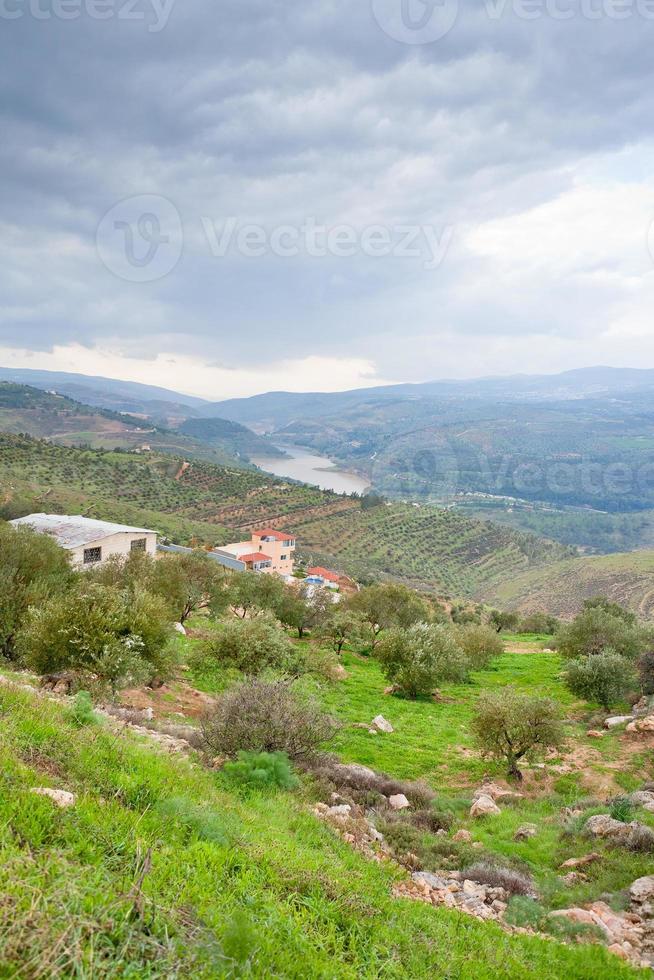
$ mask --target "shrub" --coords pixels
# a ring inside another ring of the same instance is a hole
[[[523,928],[530,928],[538,932],[542,929],[547,916],[547,911],[538,901],[520,894],[515,894],[510,898],[505,915],[505,919],[508,924]]]
[[[457,643],[452,629],[440,624],[417,623],[407,629],[393,628],[387,631],[378,642],[377,654],[386,677],[409,697],[414,698],[421,694],[430,694],[443,681],[461,682],[467,678],[468,664],[466,657]]]
[[[283,752],[256,752],[238,751],[238,761],[226,763],[223,770],[230,779],[237,783],[260,789],[271,788],[278,788],[288,790],[296,788],[299,784],[299,780],[294,774],[288,756]]]
[[[560,623],[557,618],[544,612],[537,611],[525,616],[521,621],[518,628],[520,633],[543,634],[554,634],[560,627]]]
[[[572,693],[589,701],[596,701],[607,710],[624,698],[629,690],[633,688],[637,682],[632,663],[612,650],[608,649],[598,654],[577,658],[570,661],[564,674],[566,685]]]
[[[337,727],[335,721],[323,712],[318,704],[311,696],[297,691],[289,679],[270,681],[250,678],[222,696],[215,708],[205,715],[202,721],[202,733],[205,746],[212,755],[224,755],[235,757],[240,750],[258,752],[285,752],[292,760],[313,758],[323,743],[333,736]]]
[[[340,655],[346,642],[352,645],[363,645],[367,636],[365,621],[359,613],[345,609],[341,610],[337,608],[328,615],[326,619],[319,624],[314,636],[318,641],[329,644],[336,654]]]
[[[632,622],[602,606],[590,606],[577,616],[573,622],[561,628],[556,637],[557,647],[562,655],[568,659],[597,655],[609,648],[619,655],[634,661],[643,650],[646,639],[646,633]]]
[[[299,674],[303,666],[303,656],[299,648],[295,646],[276,622],[270,615],[264,615],[249,619],[231,619],[224,623],[219,631],[206,640],[202,649],[203,656],[226,666],[236,668],[250,675],[257,675],[268,669],[291,674]]]
[[[610,816],[615,820],[627,823],[631,820],[633,813],[634,807],[629,798],[624,796],[617,796],[611,801],[609,811]]]
[[[643,694],[649,696],[654,694],[654,650],[648,650],[642,654],[638,662],[638,670],[641,688]]]
[[[488,862],[477,862],[462,870],[465,877],[481,884],[502,888],[511,895],[521,895],[525,896],[533,894],[534,890],[533,880],[529,876],[514,869]]]
[[[645,825],[639,825],[633,829],[627,841],[626,845],[629,850],[638,853],[654,853],[654,831],[649,827]]]
[[[99,720],[93,709],[93,704],[91,696],[88,691],[79,691],[74,698],[73,703],[68,712],[68,717],[72,724],[79,728],[97,724]]]
[[[18,638],[18,649],[29,668],[41,674],[69,671],[86,678],[96,677],[115,691],[118,687],[166,674],[170,668],[168,648],[171,633],[168,611],[163,600],[140,590],[131,593],[84,579],[62,596],[56,596],[31,609]]]
[[[428,620],[431,614],[430,606],[426,599],[408,587],[397,583],[378,583],[362,589],[347,601],[347,608],[359,614],[368,627],[370,648],[374,650],[382,632],[392,627],[405,629],[416,623]]]
[[[435,834],[440,830],[449,830],[453,823],[453,814],[450,812],[437,810],[430,808],[427,808],[409,812],[407,818],[412,825],[418,828]]]
[[[467,658],[470,668],[474,670],[480,670],[488,666],[492,659],[504,653],[504,644],[499,634],[489,626],[477,625],[473,624],[457,629],[455,634],[458,643]]]
[[[564,737],[563,727],[556,703],[550,699],[524,695],[508,687],[498,691],[483,693],[478,700],[475,716],[472,722],[472,729],[482,754],[506,761],[508,776],[518,779],[523,778],[517,763],[524,757],[532,756],[538,751],[549,747],[556,748],[562,744]]]
[[[228,845],[228,839],[221,820],[216,813],[193,803],[185,797],[173,797],[161,801],[155,805],[155,812],[164,817],[166,821],[180,826],[184,831],[187,838],[193,837],[221,845]]]

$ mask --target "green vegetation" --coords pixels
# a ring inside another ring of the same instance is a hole
[[[625,699],[627,694],[637,689],[637,680],[636,673],[631,662],[610,648],[607,648],[598,654],[576,658],[569,661],[564,674],[566,683],[572,693],[589,701],[596,702],[608,711],[614,706]]]
[[[454,632],[443,624],[429,624],[424,622],[415,624],[405,629],[394,627],[384,632],[376,648],[376,655],[388,681],[404,694],[414,699],[421,695],[430,695],[443,681],[464,682],[468,676],[469,662],[462,649],[458,644]]]
[[[536,753],[551,749],[560,748],[564,741],[564,732],[558,707],[552,699],[530,696],[507,689],[501,692],[485,692],[480,696],[473,721],[472,728],[478,745],[484,755],[506,762],[507,777],[521,780],[523,776],[518,765],[523,758],[533,758]]]

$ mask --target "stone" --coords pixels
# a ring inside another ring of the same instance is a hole
[[[559,880],[569,886],[573,886],[580,883],[588,881],[588,876],[576,871],[571,871],[560,877]]]
[[[629,954],[627,950],[623,946],[616,942],[617,943],[613,943],[607,947],[608,951],[621,958],[627,960],[629,959]]]
[[[513,837],[514,841],[524,841],[537,835],[538,829],[535,824],[524,824],[517,829]]]
[[[630,800],[634,805],[642,807],[650,812],[654,812],[654,793],[647,791],[638,791],[630,794]]]
[[[648,715],[648,716],[636,719],[635,721],[631,721],[626,730],[630,733],[640,733],[649,734],[654,733],[654,715]]]
[[[185,628],[181,622],[176,622],[173,627],[176,632],[182,635],[186,636],[187,632]]]
[[[650,875],[639,878],[633,882],[629,889],[629,893],[632,901],[640,904],[654,900],[654,875]]]
[[[491,797],[486,795],[481,795],[475,799],[471,807],[470,812],[471,817],[477,817],[500,814],[500,809]]]
[[[413,881],[426,884],[429,888],[438,890],[447,888],[448,882],[444,879],[428,871],[417,871],[412,874],[412,879]]]
[[[487,890],[486,886],[470,879],[464,879],[462,888],[464,895],[483,901],[485,900]]]
[[[596,925],[596,921],[588,910],[576,907],[565,909],[552,911],[550,914],[551,917],[558,917],[565,918],[576,923],[592,926]]]
[[[357,779],[363,778],[377,781],[377,774],[370,768],[358,763],[352,763],[344,764],[340,763],[334,767],[335,772],[346,780],[350,777]]]
[[[389,797],[389,805],[394,810],[402,810],[410,807],[411,805],[405,794],[396,794]]]
[[[600,731],[596,730],[589,730],[586,734],[588,738],[599,739],[604,738],[604,733]]]
[[[586,866],[597,861],[601,860],[601,854],[593,852],[577,858],[571,858],[565,861],[560,867],[574,869]]]
[[[49,798],[58,808],[64,809],[74,806],[76,802],[76,798],[74,794],[67,791],[55,789],[47,787],[30,788],[31,793]]]
[[[380,714],[373,719],[372,723],[372,727],[376,728],[380,732],[388,734],[392,734],[394,730],[393,726]]]
[[[352,807],[348,804],[332,805],[326,812],[326,816],[329,818],[344,819],[350,816]]]
[[[473,792],[473,800],[481,796],[485,796],[490,797],[493,801],[515,799],[522,799],[524,795],[518,792],[501,786],[493,782],[487,782]]]
[[[608,718],[604,721],[604,727],[607,729],[611,729],[627,723],[632,721],[632,715],[627,715],[625,716],[615,716]]]
[[[607,814],[597,814],[589,818],[585,825],[585,831],[593,837],[605,839],[624,839],[628,837],[634,829],[632,825],[614,819]]]
[[[148,721],[152,721],[154,717],[154,712],[152,707],[147,707],[142,711],[142,716],[143,720]]]
[[[472,834],[467,829],[461,829],[453,835],[452,840],[456,842],[472,843]]]
[[[337,664],[330,668],[329,674],[332,680],[342,681],[348,679],[348,674],[346,670],[342,664]]]

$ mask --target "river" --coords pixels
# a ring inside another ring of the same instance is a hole
[[[265,471],[280,477],[284,477],[318,486],[324,490],[331,490],[340,494],[362,493],[370,487],[369,481],[355,474],[338,469],[329,458],[313,454],[299,447],[286,445],[277,447],[287,454],[287,457],[251,457],[251,461]]]

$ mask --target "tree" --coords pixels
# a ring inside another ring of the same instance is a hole
[[[378,641],[377,654],[386,677],[409,697],[415,698],[420,694],[430,694],[443,681],[457,682],[466,681],[468,672],[468,663],[465,655],[457,643],[452,629],[440,624],[417,623],[407,629],[396,627],[390,628]]]
[[[52,539],[25,526],[14,527],[0,522],[0,654],[10,659],[14,659],[17,635],[28,613],[29,607],[41,605],[49,596],[63,594],[75,577],[70,566],[67,552]]]
[[[350,610],[359,613],[368,624],[371,635],[371,648],[374,652],[379,637],[383,630],[393,627],[407,628],[416,622],[427,621],[432,617],[429,603],[416,592],[403,585],[395,583],[379,583],[364,588],[349,599],[346,605]]]
[[[489,615],[489,624],[499,633],[505,630],[512,630],[516,628],[519,622],[519,616],[516,612],[501,611],[493,608]]]
[[[561,628],[557,634],[556,643],[561,655],[568,659],[599,654],[609,647],[621,656],[634,660],[644,649],[647,639],[646,632],[636,624],[626,621],[623,616],[616,615],[600,606],[590,606],[582,611],[573,622]]]
[[[204,643],[202,657],[212,659],[228,667],[233,667],[251,675],[256,675],[268,669],[276,670],[284,673],[295,674],[301,672],[303,665],[303,657],[300,649],[294,645],[269,612],[251,619],[231,619],[222,624],[220,629]]]
[[[303,585],[285,585],[279,602],[275,610],[278,619],[285,625],[298,631],[298,638],[302,639],[306,630],[312,629],[326,617],[333,606],[333,595],[329,589]]]
[[[636,687],[638,682],[632,662],[610,649],[606,649],[600,653],[573,659],[568,663],[564,676],[566,684],[572,693],[589,701],[597,702],[608,711],[617,703],[622,700],[628,692]]]
[[[555,634],[561,625],[557,618],[547,613],[540,611],[536,611],[525,616],[521,621],[519,625],[519,631],[522,633],[547,634]]]
[[[131,593],[81,578],[75,587],[62,595],[51,598],[37,607],[32,607],[18,638],[18,650],[28,667],[38,673],[45,674],[67,671],[82,677],[93,675],[109,684],[114,692],[121,686],[165,675],[170,667],[168,648],[171,635],[169,611],[162,599],[139,589]]]
[[[316,631],[316,639],[329,644],[336,654],[340,656],[345,643],[356,644],[364,639],[366,635],[366,623],[361,615],[346,608],[342,609],[336,608],[327,618],[320,622]]]
[[[455,633],[457,641],[466,656],[471,669],[480,670],[488,666],[493,658],[501,655],[504,651],[504,644],[498,633],[489,626],[471,624],[457,628]]]
[[[640,681],[642,691],[644,695],[649,696],[654,694],[654,650],[648,649],[641,656],[638,662],[638,670]]]
[[[613,616],[621,619],[629,625],[634,626],[637,622],[636,614],[632,611],[625,608],[618,603],[610,601],[607,597],[601,596],[597,596],[584,601],[583,606],[583,610],[592,609],[600,609]]]
[[[226,593],[226,599],[234,614],[244,619],[248,616],[257,615],[265,611],[276,612],[282,601],[284,590],[284,582],[276,575],[246,571],[234,573],[229,580]]]
[[[564,731],[557,704],[551,699],[521,694],[511,688],[507,687],[497,691],[483,693],[479,699],[471,727],[483,755],[506,760],[508,776],[521,781],[522,776],[517,763],[524,757],[534,756],[539,750],[559,747],[564,741]]]

